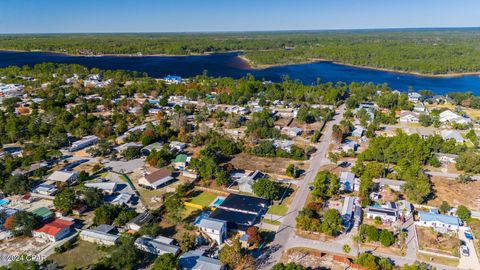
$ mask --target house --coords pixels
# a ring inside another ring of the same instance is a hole
[[[55,242],[62,239],[68,235],[71,231],[74,224],[74,222],[62,219],[57,218],[35,230],[32,233],[34,237],[39,238],[50,241]]]
[[[348,140],[341,144],[341,147],[342,151],[347,152],[351,151],[355,151],[357,150],[358,144],[356,142]]]
[[[41,170],[45,170],[44,171],[49,167],[48,163],[44,162],[39,162],[37,163],[31,164],[28,168],[24,170],[19,168],[16,169],[10,174],[15,175],[19,175],[32,176],[34,172]]]
[[[458,155],[445,153],[437,153],[435,154],[438,160],[443,163],[456,163],[456,158],[457,160]]]
[[[150,222],[153,218],[152,214],[148,213],[150,212],[145,212],[140,214],[127,223],[126,226],[129,230],[138,231],[144,225]]]
[[[223,270],[224,268],[223,264],[219,260],[204,256],[203,257],[203,252],[199,251],[189,251],[179,256],[179,265],[181,269],[186,270]]]
[[[245,176],[241,178],[238,180],[237,181],[239,187],[239,191],[249,193],[253,193],[252,185],[253,185],[255,181],[261,178],[264,178],[265,176],[263,173],[258,170],[257,170],[246,176]]]
[[[115,151],[121,154],[122,153],[129,149],[131,147],[139,148],[142,147],[142,144],[134,142],[129,142],[118,146],[114,148]]]
[[[174,180],[174,179],[171,175],[171,171],[170,171],[166,169],[156,169],[151,172],[147,174],[146,174],[138,180],[139,185],[146,188],[151,189],[157,189],[162,186]]]
[[[167,76],[163,78],[163,82],[164,81],[168,84],[177,84],[181,83],[183,79],[180,76],[168,75]]]
[[[178,154],[174,160],[172,160],[172,164],[176,170],[184,170],[187,166],[191,159],[191,157],[190,157],[185,154]]]
[[[350,172],[345,171],[341,173],[340,178],[340,191],[349,192],[350,192],[354,191],[355,187],[355,174],[354,174]]]
[[[409,111],[403,111],[400,113],[399,120],[400,122],[405,123],[419,123],[419,113],[417,113]]]
[[[88,210],[88,206],[86,204],[82,203],[79,203],[72,206],[72,213],[75,215],[80,215],[87,211]]]
[[[355,126],[355,127],[351,134],[352,137],[362,137],[364,133],[365,129],[363,127],[359,126]]]
[[[70,152],[72,152],[80,150],[88,146],[98,143],[98,137],[93,135],[89,136],[87,136],[82,138],[82,139],[72,143],[71,147],[69,149]]]
[[[77,180],[79,176],[79,172],[60,171],[56,171],[47,177],[47,180],[51,181],[67,183],[73,183]]]
[[[414,109],[413,110],[417,112],[425,112],[427,111],[426,106],[422,103],[417,103],[414,105]]]
[[[416,92],[412,92],[408,93],[408,99],[410,102],[417,103],[420,99],[422,97],[421,94],[420,94]]]
[[[448,123],[446,122],[461,124],[467,124],[471,123],[471,119],[461,116],[455,113],[450,110],[448,110],[441,112],[439,115],[439,121],[442,123]]]
[[[208,217],[204,217],[200,219],[200,221],[196,223],[196,226],[203,232],[209,236],[212,240],[216,241],[218,245],[221,245],[227,237],[227,222],[223,220],[220,220]]]
[[[32,192],[33,193],[34,193],[46,196],[51,196],[55,194],[55,193],[58,189],[53,185],[44,184],[40,184],[40,185],[33,189]]]
[[[191,181],[194,181],[198,179],[198,173],[197,173],[193,171],[188,170],[184,170],[183,172],[182,170],[182,176],[186,177],[191,179]]]
[[[172,245],[173,239],[165,238],[167,237],[157,238],[154,239],[150,237],[142,236],[135,240],[134,245],[140,250],[159,256],[165,254],[172,254],[176,256],[180,251],[180,249],[177,245]],[[166,242],[162,239],[170,239]]]
[[[351,221],[353,217],[354,209],[355,198],[347,196],[347,197],[344,198],[343,204],[341,212],[341,217],[345,228],[349,228],[351,224]]]
[[[133,196],[132,194],[125,193],[121,193],[117,195],[110,203],[114,205],[124,206],[129,204]]]
[[[402,189],[401,188],[405,183],[404,181],[396,180],[385,178],[377,178],[372,180],[377,186],[378,184],[378,188],[384,188],[387,186],[391,189],[398,192]]]
[[[367,217],[373,219],[377,218],[375,217],[380,217],[382,221],[388,221],[393,222],[397,221],[398,217],[398,210],[396,209],[387,208],[373,207],[368,207],[367,210]]]
[[[48,220],[54,216],[54,213],[47,208],[45,207],[39,207],[41,208],[37,208],[31,212],[34,216],[36,216],[43,222],[47,221]]]
[[[422,226],[431,227],[438,231],[442,232],[449,231],[457,231],[462,224],[459,218],[455,216],[452,216],[434,213],[421,211],[418,213],[419,219],[415,224],[418,226]]]
[[[96,228],[92,229],[85,229],[80,232],[80,239],[100,245],[107,246],[112,246],[118,243],[119,236],[115,234],[111,233],[116,228],[112,226],[103,224],[105,225],[100,225]]]
[[[141,149],[141,153],[145,156],[151,155],[150,154],[153,150],[158,151],[161,149],[162,149],[163,144],[159,142],[155,142],[155,143],[150,144],[146,146]]]
[[[90,183],[85,183],[84,186],[90,188],[94,188],[102,191],[103,193],[108,194],[112,194],[115,192],[117,185],[117,183],[113,182],[88,182]]]
[[[215,219],[225,221],[227,222],[227,229],[235,231],[244,232],[250,227],[255,225],[262,215],[266,212],[268,205],[268,200],[260,198],[235,194],[229,194],[224,200],[210,215],[209,217]]]
[[[452,139],[453,139],[458,143],[462,143],[465,141],[461,134],[458,131],[454,130],[442,130],[441,133],[442,138],[446,141]]]
[[[354,214],[354,228],[359,228],[359,227],[362,222],[362,218],[363,216],[362,211],[362,207],[359,205],[355,205]]]
[[[275,140],[273,141],[273,145],[275,148],[279,148],[289,153],[291,152],[291,148],[294,144],[295,143],[291,140]]]
[[[292,127],[287,129],[287,134],[288,136],[295,137],[301,135],[302,131],[302,129],[297,127]]]
[[[186,144],[181,142],[175,141],[174,141],[169,144],[171,150],[174,151],[180,152],[184,150],[187,146]]]
[[[398,211],[399,209],[399,214],[405,218],[407,218],[411,216],[413,214],[414,208],[412,204],[406,200],[399,200],[397,203]]]

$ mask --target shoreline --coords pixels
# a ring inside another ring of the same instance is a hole
[[[308,59],[304,61],[294,63],[274,64],[257,64],[253,61],[244,55],[238,54],[237,57],[249,66],[247,67],[254,70],[261,70],[276,67],[307,64],[322,62],[329,62],[335,64],[357,68],[388,72],[393,73],[423,77],[428,78],[454,78],[459,77],[480,75],[480,71],[472,72],[458,72],[439,74],[432,74],[409,71],[405,71],[386,68],[356,65],[332,60],[321,58]],[[32,50],[2,49],[0,47],[0,51],[11,52],[30,52],[51,53],[74,57],[107,57],[111,56],[116,57],[177,57],[200,56],[206,56],[216,54],[231,53],[240,53],[243,51],[217,52],[208,52],[183,55],[175,54],[140,54],[142,55],[134,54],[105,54],[93,55],[75,54],[64,52],[37,50]]]

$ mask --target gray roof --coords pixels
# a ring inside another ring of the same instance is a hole
[[[153,219],[153,217],[149,212],[146,212],[142,213],[137,216],[127,223],[134,224],[141,226],[149,222]]]
[[[115,229],[115,226],[104,224],[102,224],[98,226],[94,229],[97,231],[104,232],[104,233],[108,233]]]
[[[179,257],[179,261],[180,267],[186,270],[222,270],[222,263],[218,260],[204,256],[203,256],[201,252],[195,251],[190,251],[183,254]]]
[[[385,178],[377,178],[372,180],[374,181],[372,182],[379,183],[382,185],[397,186],[403,186],[405,182],[403,181],[391,179]]]
[[[207,217],[205,217],[201,219],[197,226],[203,228],[211,229],[219,231],[224,227],[226,226],[226,221],[221,220]]]
[[[115,191],[116,185],[118,185],[114,182],[90,182],[83,185],[86,187],[93,188],[106,191],[110,191],[111,190],[112,192]]]
[[[80,232],[80,236],[83,236],[97,239],[105,241],[116,242],[120,236],[112,234],[96,230],[85,229]]]
[[[154,254],[158,255],[164,253],[171,253],[176,255],[179,251],[179,247],[174,245],[166,244],[156,240],[149,237],[142,236],[138,238],[137,238],[135,242],[135,245],[145,251]]]

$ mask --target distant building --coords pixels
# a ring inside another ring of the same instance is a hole
[[[95,144],[98,143],[98,137],[93,135],[89,136],[87,136],[82,138],[82,139],[72,143],[71,147],[69,149],[70,152],[72,152],[80,150],[84,148]]]
[[[402,187],[405,183],[405,181],[396,180],[385,178],[375,178],[377,179],[373,179],[373,182],[378,185],[379,188],[383,188],[386,186],[387,186],[391,189],[398,192],[399,191],[400,191]]]
[[[403,123],[419,123],[419,113],[412,112],[408,111],[402,111],[400,114],[399,121]]]
[[[133,196],[132,194],[125,193],[121,193],[115,197],[110,203],[114,205],[124,206],[129,204]]]
[[[465,141],[461,134],[458,131],[454,130],[442,130],[441,133],[441,135],[444,140],[448,140],[453,139],[458,143],[462,143]]]
[[[354,228],[358,228],[362,222],[362,218],[363,216],[362,211],[362,207],[358,205],[356,205],[354,211]]]
[[[39,194],[41,195],[50,196],[54,195],[57,190],[58,190],[54,185],[40,184],[40,185],[33,189],[32,192],[33,193]]]
[[[289,136],[294,137],[298,136],[302,134],[302,129],[297,127],[291,127],[293,128],[288,128],[287,133]]]
[[[422,97],[421,94],[420,94],[416,92],[412,92],[408,93],[408,99],[410,102],[417,103],[420,99]]]
[[[351,136],[356,137],[362,137],[364,133],[365,129],[363,127],[359,126],[355,126],[355,129],[352,131]]]
[[[31,212],[34,216],[36,216],[41,219],[42,222],[46,221],[53,217],[54,215],[54,213],[47,208],[45,207],[41,207],[36,209]]]
[[[163,82],[164,81],[168,84],[179,84],[184,80],[179,76],[167,75],[167,76],[163,78]]]
[[[186,144],[181,142],[175,141],[174,141],[169,144],[170,148],[173,151],[174,150],[178,152],[180,152],[184,150],[187,146]]]
[[[446,122],[461,124],[467,124],[471,123],[471,119],[461,116],[455,113],[450,110],[448,110],[441,112],[439,115],[439,121],[442,123],[448,123]]]
[[[139,185],[144,186],[142,187],[153,189],[157,189],[162,186],[174,180],[174,179],[171,175],[171,171],[166,169],[157,169],[152,172],[147,174],[146,174],[138,180]]]

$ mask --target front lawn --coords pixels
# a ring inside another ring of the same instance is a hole
[[[282,216],[286,215],[288,211],[288,207],[284,205],[271,205],[267,213],[270,214],[281,216]]]

